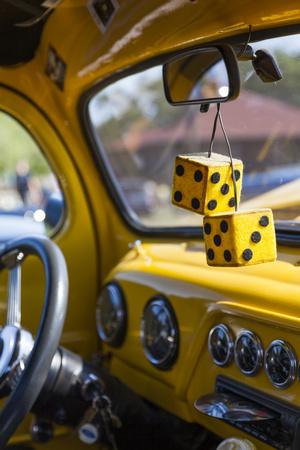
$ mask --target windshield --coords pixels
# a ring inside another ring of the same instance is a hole
[[[109,166],[117,192],[132,218],[149,227],[199,226],[203,219],[198,215],[172,206],[170,201],[174,159],[179,154],[208,151],[216,105],[211,105],[208,113],[200,113],[198,106],[170,106],[165,99],[162,82],[162,69],[160,65],[139,73],[128,76],[108,86],[95,95],[89,103],[89,115],[98,146],[98,150]],[[251,44],[254,49],[267,49],[275,56],[284,78],[278,83],[263,83],[255,73],[251,62],[240,62],[242,87],[239,99],[222,105],[222,115],[234,156],[244,161],[244,175],[241,208],[272,207],[276,220],[300,221],[300,57],[300,35],[294,35],[267,40]],[[227,148],[221,130],[217,129],[214,152],[227,154]]]

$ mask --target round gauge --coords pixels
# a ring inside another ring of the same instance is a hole
[[[235,360],[237,365],[240,369],[242,373],[246,375],[251,376],[255,375],[263,365],[263,348],[260,340],[255,334],[247,330],[243,330],[238,336],[235,343]]]
[[[108,283],[102,290],[98,299],[96,310],[96,324],[99,337],[105,342],[113,346],[120,346],[122,343],[125,337],[127,321],[126,306],[123,294],[120,286],[116,283]]]
[[[266,351],[265,356],[265,368],[267,375],[269,379],[273,385],[279,388],[285,388],[292,384],[295,379],[296,375],[297,360],[291,347],[289,344],[282,340],[274,340],[270,345]]]
[[[212,328],[209,334],[208,341],[208,348],[214,362],[216,364],[220,366],[224,366],[228,365],[232,361],[234,344],[231,332],[227,326],[223,324],[219,324]]]
[[[149,361],[158,368],[163,369],[169,369],[175,361],[178,353],[179,341],[179,333],[177,321],[175,314],[171,305],[165,298],[159,297],[151,300],[146,306],[143,313],[141,328],[141,337],[144,350],[146,356]]]

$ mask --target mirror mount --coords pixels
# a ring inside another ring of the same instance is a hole
[[[207,113],[209,109],[210,103],[203,103],[205,104],[201,104],[200,107],[200,112],[203,113]]]
[[[241,61],[251,61],[254,69],[256,73],[261,80],[266,83],[276,82],[282,80],[282,73],[278,64],[275,58],[268,50],[260,49],[254,52],[253,48],[248,44],[241,53],[237,53],[237,59]]]
[[[252,64],[256,73],[262,81],[267,83],[280,81],[282,78],[282,74],[277,62],[271,53],[266,50],[261,49],[256,51],[252,60]]]

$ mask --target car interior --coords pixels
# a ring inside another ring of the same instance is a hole
[[[300,9],[297,0],[230,1],[194,0],[1,0],[0,9],[0,449],[23,450],[41,449],[166,450],[300,450],[300,129]]]

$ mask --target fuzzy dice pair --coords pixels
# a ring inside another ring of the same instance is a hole
[[[239,266],[272,261],[276,260],[276,242],[272,211],[268,209],[235,212],[235,206],[234,184],[230,159],[226,156],[213,153],[210,158],[204,153],[183,155],[176,157],[174,175],[172,201],[176,206],[204,215],[204,237],[208,264],[216,266]],[[239,204],[241,194],[243,170],[243,162],[234,158],[233,162],[237,193],[237,203]]]

